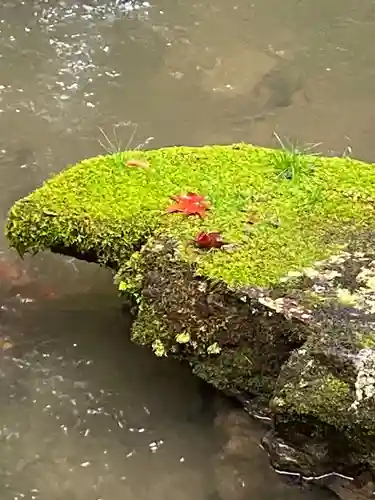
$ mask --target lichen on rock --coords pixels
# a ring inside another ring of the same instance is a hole
[[[307,275],[302,271],[299,277],[293,277],[294,282],[287,285],[289,300],[298,301],[300,310],[308,309],[309,313],[305,318],[306,323],[314,327],[314,332],[302,346],[293,352],[281,370],[270,405],[274,415],[276,441],[271,439],[269,448],[274,461],[280,467],[290,467],[289,460],[274,443],[281,438],[293,445],[298,456],[309,456],[308,450],[325,442],[324,458],[320,455],[310,456],[309,463],[305,468],[311,475],[321,467],[325,473],[328,467],[342,473],[359,473],[362,467],[374,468],[375,427],[373,417],[375,410],[375,366],[373,292],[366,277],[371,276],[375,260],[375,255],[369,244],[371,235],[356,234],[345,252],[331,257],[324,262],[317,263],[313,273],[310,268]],[[298,434],[291,435],[289,430],[297,425],[299,429]],[[339,292],[347,289],[344,300]],[[346,296],[355,297],[349,301]]]

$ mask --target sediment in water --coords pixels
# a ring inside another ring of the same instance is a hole
[[[131,336],[136,343],[150,346],[158,356],[172,356],[188,361],[196,374],[220,389],[246,400],[256,397],[270,411],[274,425],[266,440],[273,463],[278,468],[310,476],[334,471],[355,476],[367,469],[375,471],[375,425],[372,416],[375,410],[375,257],[372,243],[375,225],[375,166],[346,158],[326,158],[272,150],[241,144],[232,146],[178,147],[141,152],[131,151],[89,159],[66,169],[25,198],[15,203],[10,212],[6,232],[11,245],[21,254],[48,249],[98,263],[114,270],[116,282],[122,294],[138,304]],[[203,194],[212,205],[205,218],[166,212],[171,196],[190,192]],[[200,231],[220,232],[226,244],[219,249],[201,250],[191,243]],[[142,160],[142,168],[128,165],[128,160]]]

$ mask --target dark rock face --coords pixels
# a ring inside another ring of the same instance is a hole
[[[170,354],[189,361],[195,373],[218,388],[234,394],[251,396],[271,394],[282,365],[289,357],[292,351],[302,345],[310,332],[299,319],[290,319],[281,314],[271,310],[257,300],[231,290],[224,283],[212,283],[194,275],[193,271],[179,261],[176,250],[172,244],[167,244],[145,249],[143,254],[144,278],[141,291],[140,309],[133,328],[132,337],[138,343],[153,346],[155,352],[160,346],[161,354]]]
[[[374,297],[375,262],[371,253],[354,251],[343,253],[309,271],[309,281],[300,277],[290,289],[289,295],[300,296],[299,304],[309,316],[307,322],[314,327],[315,332],[304,344],[293,353],[281,369],[270,406],[274,415],[274,432],[277,437],[269,439],[271,455],[277,465],[286,468],[299,468],[309,475],[323,474],[332,471],[356,477],[366,469],[374,471],[375,429],[373,418],[375,407]],[[280,439],[290,444],[294,451],[289,456],[297,457],[294,465],[277,444]],[[308,298],[313,298],[316,304],[307,306]]]
[[[311,268],[291,273],[272,289],[247,288],[231,289],[221,282],[213,282],[198,276],[179,256],[178,246],[173,240],[153,240],[143,247],[132,264],[119,271],[118,280],[126,280],[129,290],[137,296],[138,312],[131,335],[135,342],[151,346],[157,356],[171,355],[188,361],[196,374],[216,387],[240,399],[249,413],[262,413],[264,419],[271,418],[272,428],[263,441],[275,468],[303,477],[326,476],[336,473],[348,478],[358,477],[366,471],[375,472],[375,333],[375,259],[364,243],[360,251],[356,245],[324,262],[317,263]]]

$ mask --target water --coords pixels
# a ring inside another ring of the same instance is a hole
[[[375,51],[373,44],[375,1],[333,0],[318,5],[311,0],[264,0],[228,2],[223,0],[198,3],[193,0],[142,2],[91,0],[7,0],[0,5],[0,163],[1,215],[4,220],[10,204],[67,164],[105,151],[147,142],[153,147],[175,144],[229,143],[239,140],[275,146],[274,130],[286,142],[318,146],[319,151],[329,154],[349,153],[367,160],[373,159],[373,129],[375,118]],[[112,500],[176,500],[228,500],[257,499],[323,500],[327,494],[319,490],[305,491],[284,484],[271,469],[258,443],[263,431],[225,402],[202,405],[202,395],[211,397],[185,367],[168,360],[160,360],[128,341],[129,318],[123,315],[108,270],[48,254],[18,262],[1,235],[0,275],[1,318],[0,357],[0,489],[1,499]]]

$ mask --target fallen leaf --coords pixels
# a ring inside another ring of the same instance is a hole
[[[13,345],[8,339],[4,338],[0,338],[0,349],[4,351],[11,349],[13,346]]]
[[[185,195],[172,196],[171,198],[177,202],[184,201],[192,203],[202,203],[208,206],[207,202],[205,200],[204,196],[191,192],[189,192]]]
[[[218,232],[201,232],[195,237],[194,242],[197,247],[206,249],[215,248],[220,248],[227,244],[223,240],[221,234]]]
[[[149,163],[147,161],[143,160],[131,159],[133,160],[130,160],[126,161],[126,166],[133,167],[143,168],[147,168],[149,167]]]
[[[166,209],[170,213],[178,212],[187,215],[198,215],[202,218],[206,216],[206,212],[210,207],[209,202],[205,201],[204,196],[199,195],[195,193],[190,192],[185,195],[180,195],[170,197],[177,203],[175,203]]]

